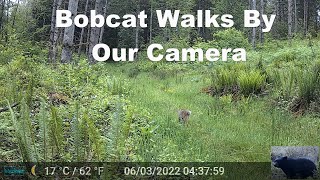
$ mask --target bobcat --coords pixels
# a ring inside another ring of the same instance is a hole
[[[187,110],[178,110],[178,115],[180,124],[181,123],[187,123],[190,115],[191,115],[191,111]]]

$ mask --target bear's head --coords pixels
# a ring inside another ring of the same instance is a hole
[[[285,157],[280,157],[276,159],[273,163],[274,166],[278,168],[282,167],[283,163],[285,163],[286,160],[287,162],[287,156],[283,156]]]

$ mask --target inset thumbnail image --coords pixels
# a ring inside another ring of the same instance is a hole
[[[283,178],[292,179],[302,179],[311,178],[315,179],[319,177],[318,175],[319,161],[319,147],[315,146],[300,146],[302,147],[294,146],[273,146],[271,149],[271,158],[272,162],[271,167],[272,175],[272,179],[285,179]]]

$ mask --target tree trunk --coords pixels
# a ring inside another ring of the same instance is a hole
[[[294,32],[297,33],[298,31],[298,13],[297,4],[297,0],[294,0]]]
[[[288,38],[291,39],[292,37],[292,29],[293,13],[292,15],[293,11],[293,6],[292,2],[293,4],[292,0],[288,0]]]
[[[85,28],[82,28],[79,42],[78,55],[80,56],[81,51],[83,46],[82,47],[83,42],[83,38],[85,30]],[[86,1],[86,2],[84,14],[86,14],[87,15],[89,3],[89,0]],[[88,28],[90,28],[89,26]]]
[[[90,42],[88,54],[89,58],[89,62],[93,64],[94,63],[96,62],[94,58],[93,57],[92,51],[95,45],[97,45],[99,41],[100,33],[100,28],[94,27],[96,28],[91,28]],[[97,14],[102,14],[103,10],[103,0],[96,0],[95,5],[95,9]]]
[[[16,17],[18,10],[20,2],[20,0],[18,0],[16,4],[16,6],[13,14],[12,15],[12,28],[14,28],[15,24]]]
[[[57,42],[59,35],[59,28],[56,28],[56,10],[60,9],[60,8],[62,1],[63,0],[55,0],[53,5],[52,14],[51,24],[50,35],[50,40],[49,57],[49,63],[56,63],[57,46]]]
[[[92,28],[88,27],[87,34],[86,47],[86,54],[88,55],[90,43],[89,44],[90,40],[91,29]]]
[[[2,39],[2,32],[4,21],[3,21],[5,6],[5,1],[3,0],[1,0],[1,7],[0,22],[0,29],[1,35],[0,33],[1,37]]]
[[[63,40],[65,28],[61,28],[57,29],[58,33],[56,34],[59,34],[57,38],[57,45],[61,45],[63,44]],[[67,4],[66,1],[68,0],[62,0],[61,9],[65,9],[67,8],[66,5]]]
[[[264,11],[265,5],[264,0],[260,0],[260,22],[261,20],[259,35],[260,43],[263,44],[264,42],[264,32],[263,34],[264,22],[262,16],[263,13],[264,15]]]
[[[72,25],[69,27],[65,28],[64,36],[63,41],[63,48],[61,58],[61,62],[64,63],[70,63],[72,59],[72,53],[74,42],[74,36],[75,26],[73,22]],[[77,13],[78,5],[79,0],[70,0],[69,3],[68,9],[72,14],[72,20],[74,19]]]
[[[102,16],[106,17],[107,15],[108,1],[109,0],[105,0],[104,11],[104,15]],[[104,29],[105,26],[104,25],[101,29],[99,40],[99,43],[101,43],[103,39]]]
[[[6,2],[6,19],[5,23],[8,24],[9,24],[9,14],[10,4],[9,6],[10,0],[7,0],[7,2],[5,1],[3,2]],[[8,37],[8,30],[6,27],[4,30],[5,41],[6,45],[9,40]]]
[[[251,40],[252,46],[255,50],[256,46],[256,28],[252,28],[252,39]],[[257,9],[256,6],[256,0],[252,0],[252,10],[256,10]]]
[[[137,21],[137,25],[135,29],[135,48],[139,48],[139,37],[140,25],[139,18]],[[136,52],[135,57],[136,60],[138,58],[138,54]],[[139,12],[138,11],[140,10],[137,10],[137,16]]]
[[[286,1],[285,0],[281,0],[281,7],[280,5],[281,9],[281,16],[284,18],[281,20],[286,21],[286,19],[285,18],[287,14],[286,13]]]
[[[140,26],[139,22],[140,23],[138,18],[137,23],[137,25],[135,29],[135,48],[139,48],[139,35]],[[137,16],[138,14],[138,9],[137,11]]]
[[[304,34],[306,37],[308,30],[308,0],[304,0]]]
[[[276,18],[280,21],[281,21],[280,10],[280,3],[281,5],[280,0],[277,0],[276,3],[276,7],[275,5],[276,11],[276,16],[279,18]]]
[[[149,43],[152,44],[152,40],[153,26],[153,5],[151,0],[151,5],[150,20],[150,25],[149,29],[150,27],[149,32]]]

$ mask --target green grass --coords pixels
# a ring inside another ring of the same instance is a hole
[[[270,146],[316,146],[320,144],[320,119],[317,113],[307,113],[297,116],[284,107],[296,98],[310,97],[315,101],[319,92],[318,73],[309,73],[318,57],[313,57],[306,41],[294,41],[291,47],[285,42],[281,42],[266,44],[265,48],[255,52],[248,51],[248,61],[236,65],[230,62],[209,64],[201,63],[186,64],[172,63],[152,63],[144,60],[134,63],[100,63],[90,67],[85,60],[78,65],[60,65],[56,68],[18,56],[12,62],[0,67],[0,94],[11,102],[21,102],[24,96],[27,112],[15,107],[12,112],[0,113],[0,121],[4,122],[0,127],[5,144],[10,144],[10,146],[0,146],[0,159],[13,160],[21,160],[17,138],[13,132],[22,128],[12,126],[11,118],[34,123],[44,130],[40,121],[49,116],[62,123],[63,131],[59,136],[67,137],[67,140],[58,138],[63,141],[62,146],[67,149],[66,153],[62,152],[61,160],[71,161],[77,159],[88,160],[88,153],[93,160],[124,161],[170,161],[183,162],[202,161],[225,162],[270,162]],[[204,87],[221,87],[232,84],[240,85],[242,89],[235,100],[232,94],[227,93],[222,96],[211,96],[201,92]],[[65,105],[55,106],[51,113],[46,95],[50,92],[57,92],[69,96],[69,103]],[[46,144],[36,138],[35,143],[42,159],[51,159],[52,155],[51,141]],[[188,125],[179,124],[177,112],[180,109],[192,110]],[[45,99],[40,109],[43,116],[26,116],[29,110],[34,114],[37,107],[28,104],[35,104],[41,96]],[[31,137],[42,135],[35,127],[30,127]],[[299,78],[296,73],[301,71],[305,73]],[[1,106],[7,106],[7,101],[1,102]],[[302,79],[310,77],[315,77],[309,81]],[[234,72],[230,80],[229,72]],[[50,134],[44,137],[53,138]],[[79,150],[78,154],[70,153]],[[262,87],[264,92],[259,94]],[[320,106],[313,102],[313,106]],[[315,54],[320,54],[318,49]]]
[[[239,162],[244,161],[270,161],[270,148],[274,145],[317,145],[320,124],[316,122],[320,119],[308,118],[295,119],[291,114],[280,111],[271,106],[268,97],[262,98],[254,98],[244,99],[238,102],[232,102],[229,97],[211,97],[205,94],[201,93],[201,89],[210,84],[210,77],[205,74],[186,73],[181,73],[176,76],[163,79],[153,77],[150,72],[143,72],[134,78],[130,79],[129,84],[131,90],[128,98],[135,106],[147,109],[158,126],[155,139],[156,143],[148,150],[155,153],[147,160],[156,161],[235,161]],[[188,109],[192,111],[189,125],[185,126],[178,124],[177,109]],[[117,75],[123,74],[123,71],[107,67],[108,71],[113,71],[112,74]],[[126,65],[120,68],[127,69],[132,65]],[[180,82],[175,80],[180,78]],[[194,66],[191,64],[185,66]]]

